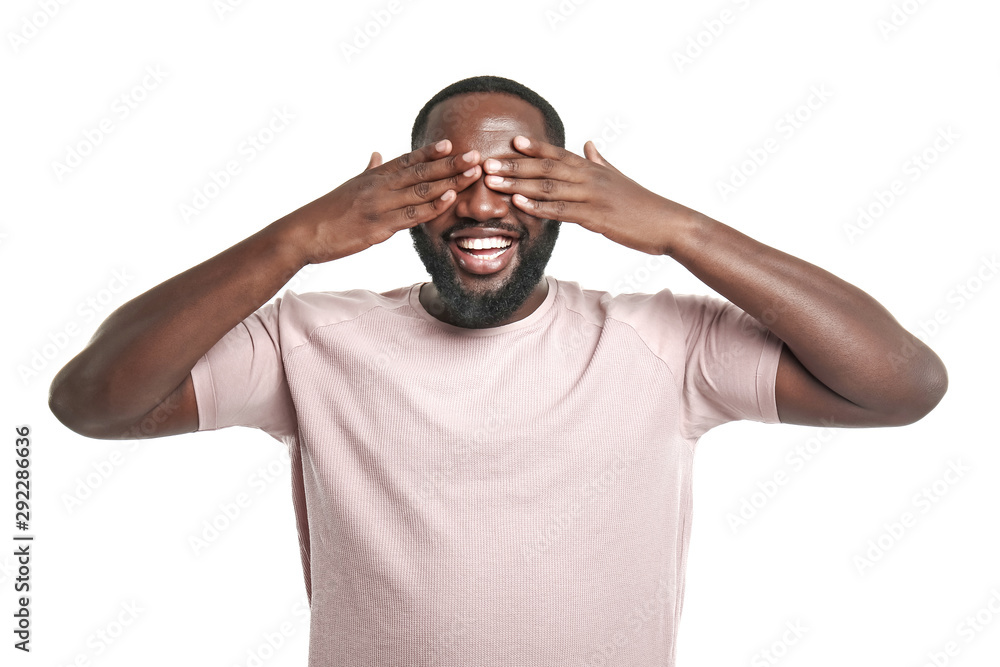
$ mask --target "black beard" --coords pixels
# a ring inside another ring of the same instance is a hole
[[[455,325],[467,328],[486,328],[495,326],[513,315],[527,300],[541,280],[559,234],[561,222],[553,220],[546,220],[539,238],[530,241],[523,235],[518,243],[516,266],[509,279],[496,290],[483,294],[475,294],[464,289],[458,281],[450,249],[446,247],[442,253],[437,251],[424,230],[417,226],[409,228],[414,247],[438,291],[441,301],[446,305],[450,319]]]

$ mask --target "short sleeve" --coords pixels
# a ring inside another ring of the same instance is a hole
[[[279,440],[296,432],[295,412],[285,375],[280,346],[278,317],[280,299],[274,303],[265,305],[233,328],[202,357],[191,370],[199,418],[199,431],[214,430],[231,426],[242,426],[259,428]]]
[[[686,436],[695,439],[711,428],[727,422],[742,419],[770,423],[779,423],[775,394],[775,381],[778,363],[783,342],[762,324],[732,303],[718,298],[693,295],[680,295],[676,299],[685,337],[685,356],[682,395],[683,426]]]

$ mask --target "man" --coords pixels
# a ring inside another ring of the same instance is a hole
[[[216,256],[118,308],[52,382],[50,407],[63,424],[96,438],[149,437],[242,425],[260,428],[288,445],[304,572],[311,605],[310,665],[672,665],[682,602],[691,513],[691,471],[697,438],[713,426],[736,419],[843,427],[903,425],[919,420],[940,401],[948,379],[941,361],[870,296],[817,267],[757,242],[718,221],[654,194],[609,165],[588,141],[582,157],[565,150],[560,118],[544,99],[513,80],[477,76],[449,86],[429,101],[414,123],[411,152],[383,165],[377,152],[360,175]],[[543,275],[562,221],[575,223],[635,250],[671,256],[728,301],[661,292],[613,296]],[[301,267],[355,254],[406,228],[433,281],[378,294],[363,290],[286,295],[261,308]]]

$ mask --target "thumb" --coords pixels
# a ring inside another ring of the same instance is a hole
[[[382,159],[381,154],[377,152],[373,152],[369,161],[368,166],[364,169],[367,171],[382,164]]]
[[[608,162],[598,151],[592,140],[588,140],[584,146],[584,153],[586,158],[591,161],[618,171],[615,167]]]

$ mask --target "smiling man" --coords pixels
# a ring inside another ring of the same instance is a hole
[[[50,407],[61,421],[80,434],[101,439],[154,437],[240,425],[262,429],[287,446],[292,462],[292,490],[311,616],[309,665],[674,665],[692,515],[692,466],[697,441],[708,429],[736,419],[845,427],[906,425],[926,415],[943,397],[948,379],[940,360],[869,295],[823,270],[755,241],[726,225],[651,192],[612,167],[588,141],[581,156],[564,149],[562,122],[551,106],[529,88],[500,77],[476,77],[448,86],[428,102],[413,124],[412,151],[385,164],[375,152],[363,173],[209,260],[155,287],[114,312],[52,382]],[[671,256],[726,299],[670,293],[610,295],[544,274],[562,223],[577,224],[635,251]],[[432,280],[380,293],[363,290],[286,294],[263,306],[301,267],[354,255],[406,228]]]
[[[420,303],[449,323],[471,328],[490,327],[522,318],[535,310],[547,294],[547,283],[542,276],[558,237],[560,221],[543,220],[510,206],[509,197],[499,196],[480,179],[464,191],[455,206],[434,220],[409,228],[416,249],[433,281],[421,289]],[[522,135],[551,139],[554,133],[559,144],[563,143],[561,121],[547,103],[527,90],[521,91],[502,80],[476,79],[457,83],[432,98],[419,113],[413,127],[412,148],[425,144],[428,127],[433,137],[450,138],[453,144],[484,158],[518,157],[511,138]],[[498,94],[485,91],[514,90],[532,100],[532,104],[514,94]]]

